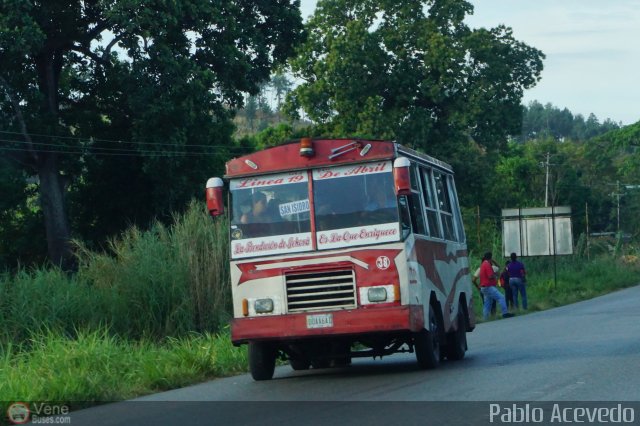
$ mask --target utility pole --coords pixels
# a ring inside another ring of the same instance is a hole
[[[620,198],[627,194],[621,191],[627,188],[627,190],[632,189],[640,189],[640,185],[628,184],[622,184],[617,180],[615,184],[608,184],[611,185],[615,185],[616,191],[610,194],[611,196],[616,198],[617,222],[617,233],[621,232],[620,231]],[[621,190],[621,184],[624,188]]]
[[[585,207],[586,227],[586,245],[587,259],[590,260],[590,246],[589,225],[588,206],[588,202],[585,202]]]
[[[617,180],[615,186],[616,184],[616,192],[611,194],[612,197],[616,197],[617,203],[617,233],[621,232],[620,231],[620,198],[625,194],[620,192],[620,184],[619,180]]]
[[[546,168],[546,174],[545,195],[545,207],[548,207],[548,203],[549,181],[549,167],[556,164],[551,164],[550,161],[550,154],[548,151],[546,154],[546,161],[544,162],[540,162],[539,165]]]
[[[547,152],[546,163],[546,175],[545,194],[545,207],[549,206],[548,205],[548,197],[549,177],[549,152]]]

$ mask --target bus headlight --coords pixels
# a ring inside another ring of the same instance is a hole
[[[379,286],[377,287],[370,287],[367,292],[367,298],[369,302],[383,302],[387,300],[387,291],[385,287]]]
[[[259,299],[255,300],[254,304],[254,308],[256,313],[268,313],[273,312],[274,308],[274,304],[273,299],[269,298],[264,298],[266,299]]]

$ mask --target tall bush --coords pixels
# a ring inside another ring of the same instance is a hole
[[[107,252],[94,252],[78,243],[76,251],[80,266],[77,274],[69,275],[57,269],[37,269],[20,272],[13,276],[6,274],[0,277],[0,317],[3,339],[10,341],[26,340],[32,331],[44,328],[60,330],[69,335],[75,334],[77,329],[93,330],[106,326],[114,333],[129,338],[179,336],[190,331],[218,331],[229,317],[230,305],[228,254],[228,234],[224,219],[210,220],[202,203],[192,202],[185,214],[175,217],[174,224],[169,228],[157,222],[146,232],[133,227],[110,242]]]

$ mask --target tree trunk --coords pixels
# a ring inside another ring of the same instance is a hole
[[[36,164],[40,182],[40,202],[43,213],[46,231],[49,258],[52,263],[67,271],[75,270],[77,266],[71,249],[70,230],[66,209],[64,184],[60,171],[57,154],[38,151],[37,155],[39,158]],[[60,41],[49,39],[41,51],[36,57],[36,63],[39,79],[39,89],[43,96],[42,112],[44,117],[49,121],[51,130],[59,125],[58,115],[59,109],[58,89],[61,70],[63,63],[63,47]]]
[[[58,162],[55,154],[40,154],[42,157],[38,165],[38,171],[40,183],[40,198],[45,224],[49,256],[52,263],[60,267],[65,270],[74,270],[76,266],[76,262],[71,249],[70,236],[70,230],[67,215],[65,208],[64,193],[64,187],[61,176],[58,171]]]

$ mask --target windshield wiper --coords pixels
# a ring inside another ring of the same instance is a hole
[[[348,152],[352,151],[356,149],[361,146],[360,142],[356,141],[351,142],[351,143],[335,148],[331,150],[332,154],[328,157],[329,159],[333,159]]]

